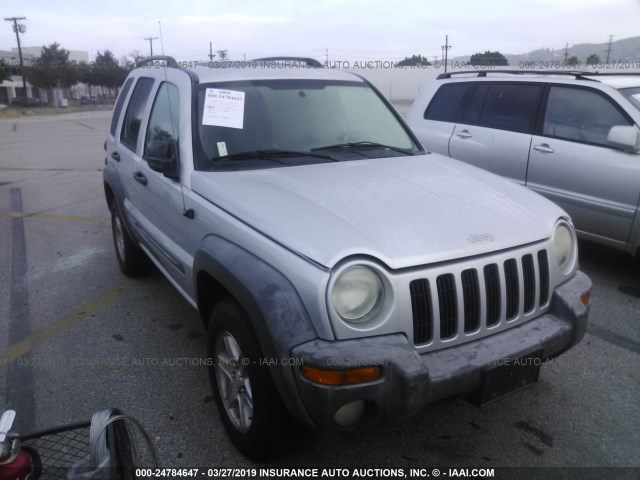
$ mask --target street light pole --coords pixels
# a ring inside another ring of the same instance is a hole
[[[20,39],[19,35],[24,27],[23,25],[18,25],[18,20],[26,20],[26,17],[11,17],[9,18],[4,18],[5,21],[13,22],[13,28],[16,34],[17,41],[19,54],[20,66],[20,72],[22,79],[24,95],[24,98],[27,98],[26,79],[24,73],[23,58],[21,50],[21,46]]]

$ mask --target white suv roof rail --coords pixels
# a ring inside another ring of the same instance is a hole
[[[448,79],[455,75],[475,75],[478,77],[486,77],[488,73],[493,74],[533,75],[562,75],[573,76],[578,80],[599,81],[593,78],[588,77],[607,76],[621,76],[625,75],[636,76],[640,75],[640,72],[593,72],[583,71],[561,70],[507,70],[501,69],[497,70],[492,69],[488,70],[477,70],[459,71],[444,73],[437,76],[437,80]]]

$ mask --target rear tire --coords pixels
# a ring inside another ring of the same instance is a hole
[[[118,206],[112,205],[111,210],[111,220],[113,237],[117,260],[123,274],[129,277],[138,277],[148,274],[151,268],[151,262],[145,253],[135,243],[128,233],[117,207]]]
[[[259,363],[263,356],[247,315],[235,300],[228,298],[216,304],[211,315],[208,332],[208,356],[213,359],[213,365],[209,367],[210,380],[221,419],[232,442],[246,457],[257,462],[265,462],[283,456],[292,451],[299,445],[303,435],[303,428],[294,419],[283,403],[273,383],[268,367]]]

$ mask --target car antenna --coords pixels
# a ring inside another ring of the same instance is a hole
[[[182,185],[181,169],[179,152],[177,147],[175,153],[176,157],[176,162],[178,170],[178,181],[180,185],[183,209],[183,215],[190,219],[194,218],[194,209],[187,209],[185,201],[183,183]],[[169,105],[169,113],[171,120],[171,124],[172,130],[174,129],[173,109],[171,107],[171,97],[167,88],[167,98]],[[161,21],[158,21],[159,30],[159,34],[161,45],[162,56],[165,56],[162,31],[161,25]],[[164,70],[166,83],[168,83],[168,76],[167,71],[168,65],[165,60]],[[175,139],[176,135],[176,131],[172,131],[173,139]]]

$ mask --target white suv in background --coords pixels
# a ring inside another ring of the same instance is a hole
[[[570,214],[581,237],[637,255],[640,245],[640,220],[637,216],[640,188],[640,74],[602,74],[571,72],[540,72],[494,71],[490,72],[464,72],[443,74],[415,101],[407,116],[408,123],[427,149],[474,165],[514,180],[551,199]]]

